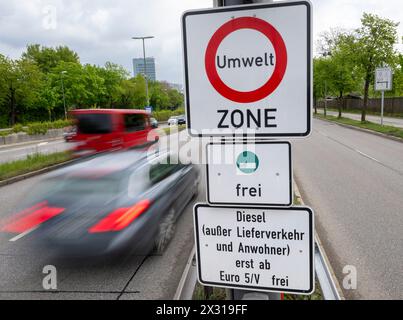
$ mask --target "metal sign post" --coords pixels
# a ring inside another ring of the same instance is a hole
[[[390,67],[380,67],[382,68],[377,68],[375,71],[375,83],[374,87],[375,91],[381,91],[381,125],[383,125],[384,105],[384,92],[392,90],[392,71]]]

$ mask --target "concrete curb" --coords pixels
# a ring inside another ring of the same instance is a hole
[[[317,245],[320,249],[324,259],[326,261],[327,267],[328,268],[337,290],[341,300],[345,300],[345,298],[338,280],[336,276],[328,258],[326,252],[318,235],[315,229],[315,241]],[[305,205],[298,187],[294,178],[294,192],[296,197],[302,205]]]
[[[4,146],[13,145],[21,143],[35,143],[36,141],[45,140],[45,139],[49,140],[51,139],[63,137],[64,130],[63,128],[61,129],[50,129],[44,134],[38,134],[30,135],[24,132],[14,133],[12,133],[8,135],[2,137],[2,143],[0,143]]]
[[[368,133],[385,138],[399,142],[403,143],[403,139],[401,138],[385,134],[371,130],[358,127],[350,125],[344,124],[337,122],[321,118],[316,117],[314,116],[315,119],[322,120],[331,123],[335,124],[348,128],[359,131]]]
[[[17,182],[21,181],[28,178],[55,170],[70,164],[77,162],[80,159],[72,159],[74,160],[70,160],[54,165],[38,170],[34,171],[24,174],[20,175],[1,181],[0,182],[0,187],[1,187]]]

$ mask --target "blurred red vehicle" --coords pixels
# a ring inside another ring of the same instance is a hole
[[[155,131],[151,125],[150,116],[145,110],[123,109],[80,109],[69,112],[74,120],[77,130],[71,141],[76,142],[74,150],[76,156],[80,156],[89,155],[101,152],[123,149],[128,149],[133,147],[142,146],[156,142],[159,138]]]

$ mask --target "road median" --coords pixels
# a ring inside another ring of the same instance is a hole
[[[70,163],[70,162],[74,161],[71,152],[59,152],[57,153],[47,154],[43,154],[37,153],[32,155],[28,155],[26,159],[18,160],[0,164],[0,187],[6,185],[23,180],[27,178],[53,170]]]

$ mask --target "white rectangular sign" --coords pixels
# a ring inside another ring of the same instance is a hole
[[[313,260],[314,244],[313,232],[314,228],[313,213],[311,209],[306,207],[278,208],[224,207],[214,207],[203,204],[196,204],[194,211],[195,231],[198,266],[198,277],[200,282],[205,285],[236,288],[252,289],[258,291],[272,291],[311,294],[314,290],[314,264]]]
[[[182,18],[182,28],[185,74],[187,124],[189,132],[192,136],[222,136],[243,135],[268,137],[273,136],[308,136],[311,130],[312,79],[311,26],[311,5],[309,1],[289,1],[276,3],[236,6],[199,10],[185,12]]]
[[[378,91],[387,91],[392,90],[392,72],[391,68],[385,67],[381,68],[377,68],[375,72],[375,90]]]
[[[207,201],[212,204],[233,204],[290,206],[293,200],[292,181],[291,146],[290,142],[269,142],[261,141],[245,143],[241,141],[236,142],[218,143],[211,143],[207,144],[207,163],[206,167],[207,187]]]

